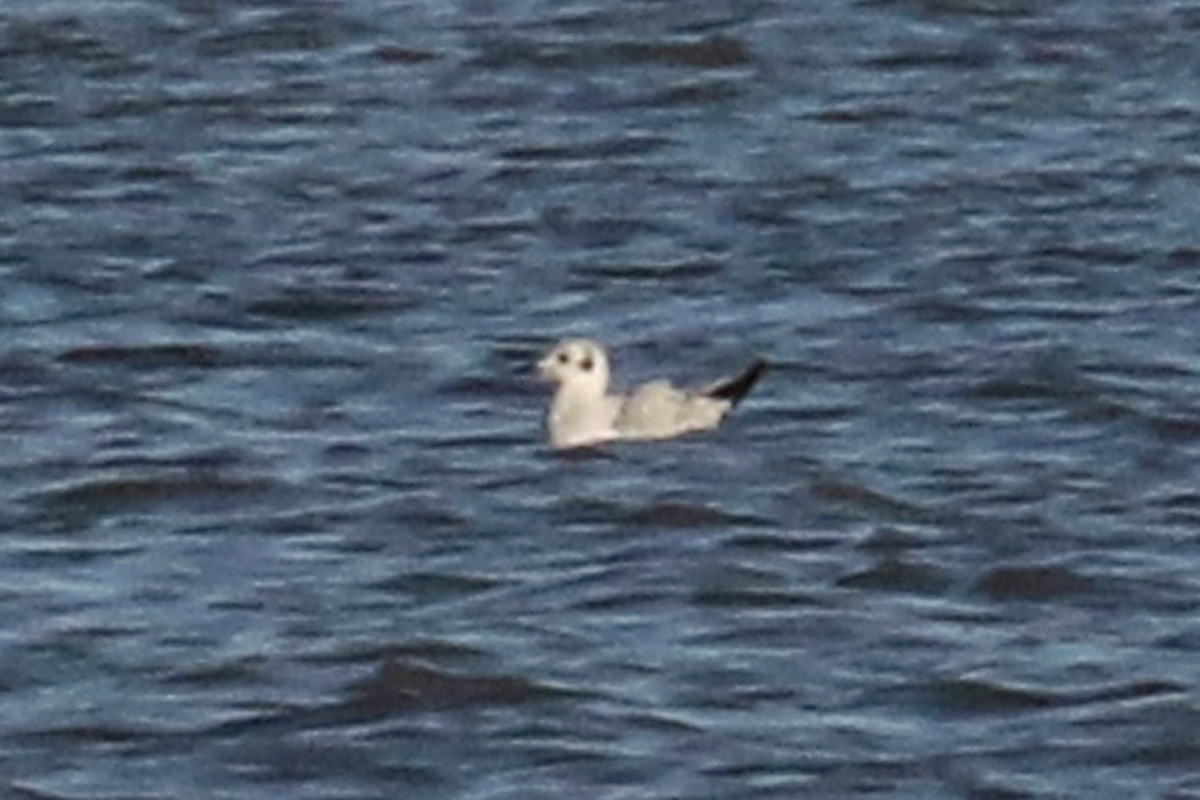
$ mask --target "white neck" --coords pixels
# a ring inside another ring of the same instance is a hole
[[[552,402],[547,422],[553,443],[557,446],[571,446],[615,438],[612,404],[605,395],[605,387],[602,381],[573,381],[559,386]]]

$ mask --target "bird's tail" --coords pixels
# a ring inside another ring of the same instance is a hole
[[[703,392],[705,396],[717,399],[728,400],[734,408],[747,395],[760,379],[767,369],[767,362],[760,358],[751,363],[742,373],[735,377],[717,383]]]

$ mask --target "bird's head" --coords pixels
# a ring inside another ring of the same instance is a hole
[[[537,364],[543,378],[556,382],[565,391],[583,391],[603,395],[607,390],[609,378],[609,366],[607,354],[602,346],[595,342],[584,339],[569,339],[558,343]]]

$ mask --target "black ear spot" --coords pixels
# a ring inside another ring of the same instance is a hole
[[[586,372],[590,372],[593,368],[594,364],[593,358],[589,355],[582,360],[580,364],[581,369]]]

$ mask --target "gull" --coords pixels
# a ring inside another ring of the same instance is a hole
[[[664,379],[651,381],[626,394],[609,394],[610,364],[605,347],[586,339],[567,339],[558,343],[537,364],[542,377],[558,384],[549,409],[547,427],[551,445],[557,449],[584,447],[614,440],[645,440],[673,438],[690,432],[714,429],[754,386],[767,368],[765,360],[757,359],[740,374],[695,391],[680,390]]]

